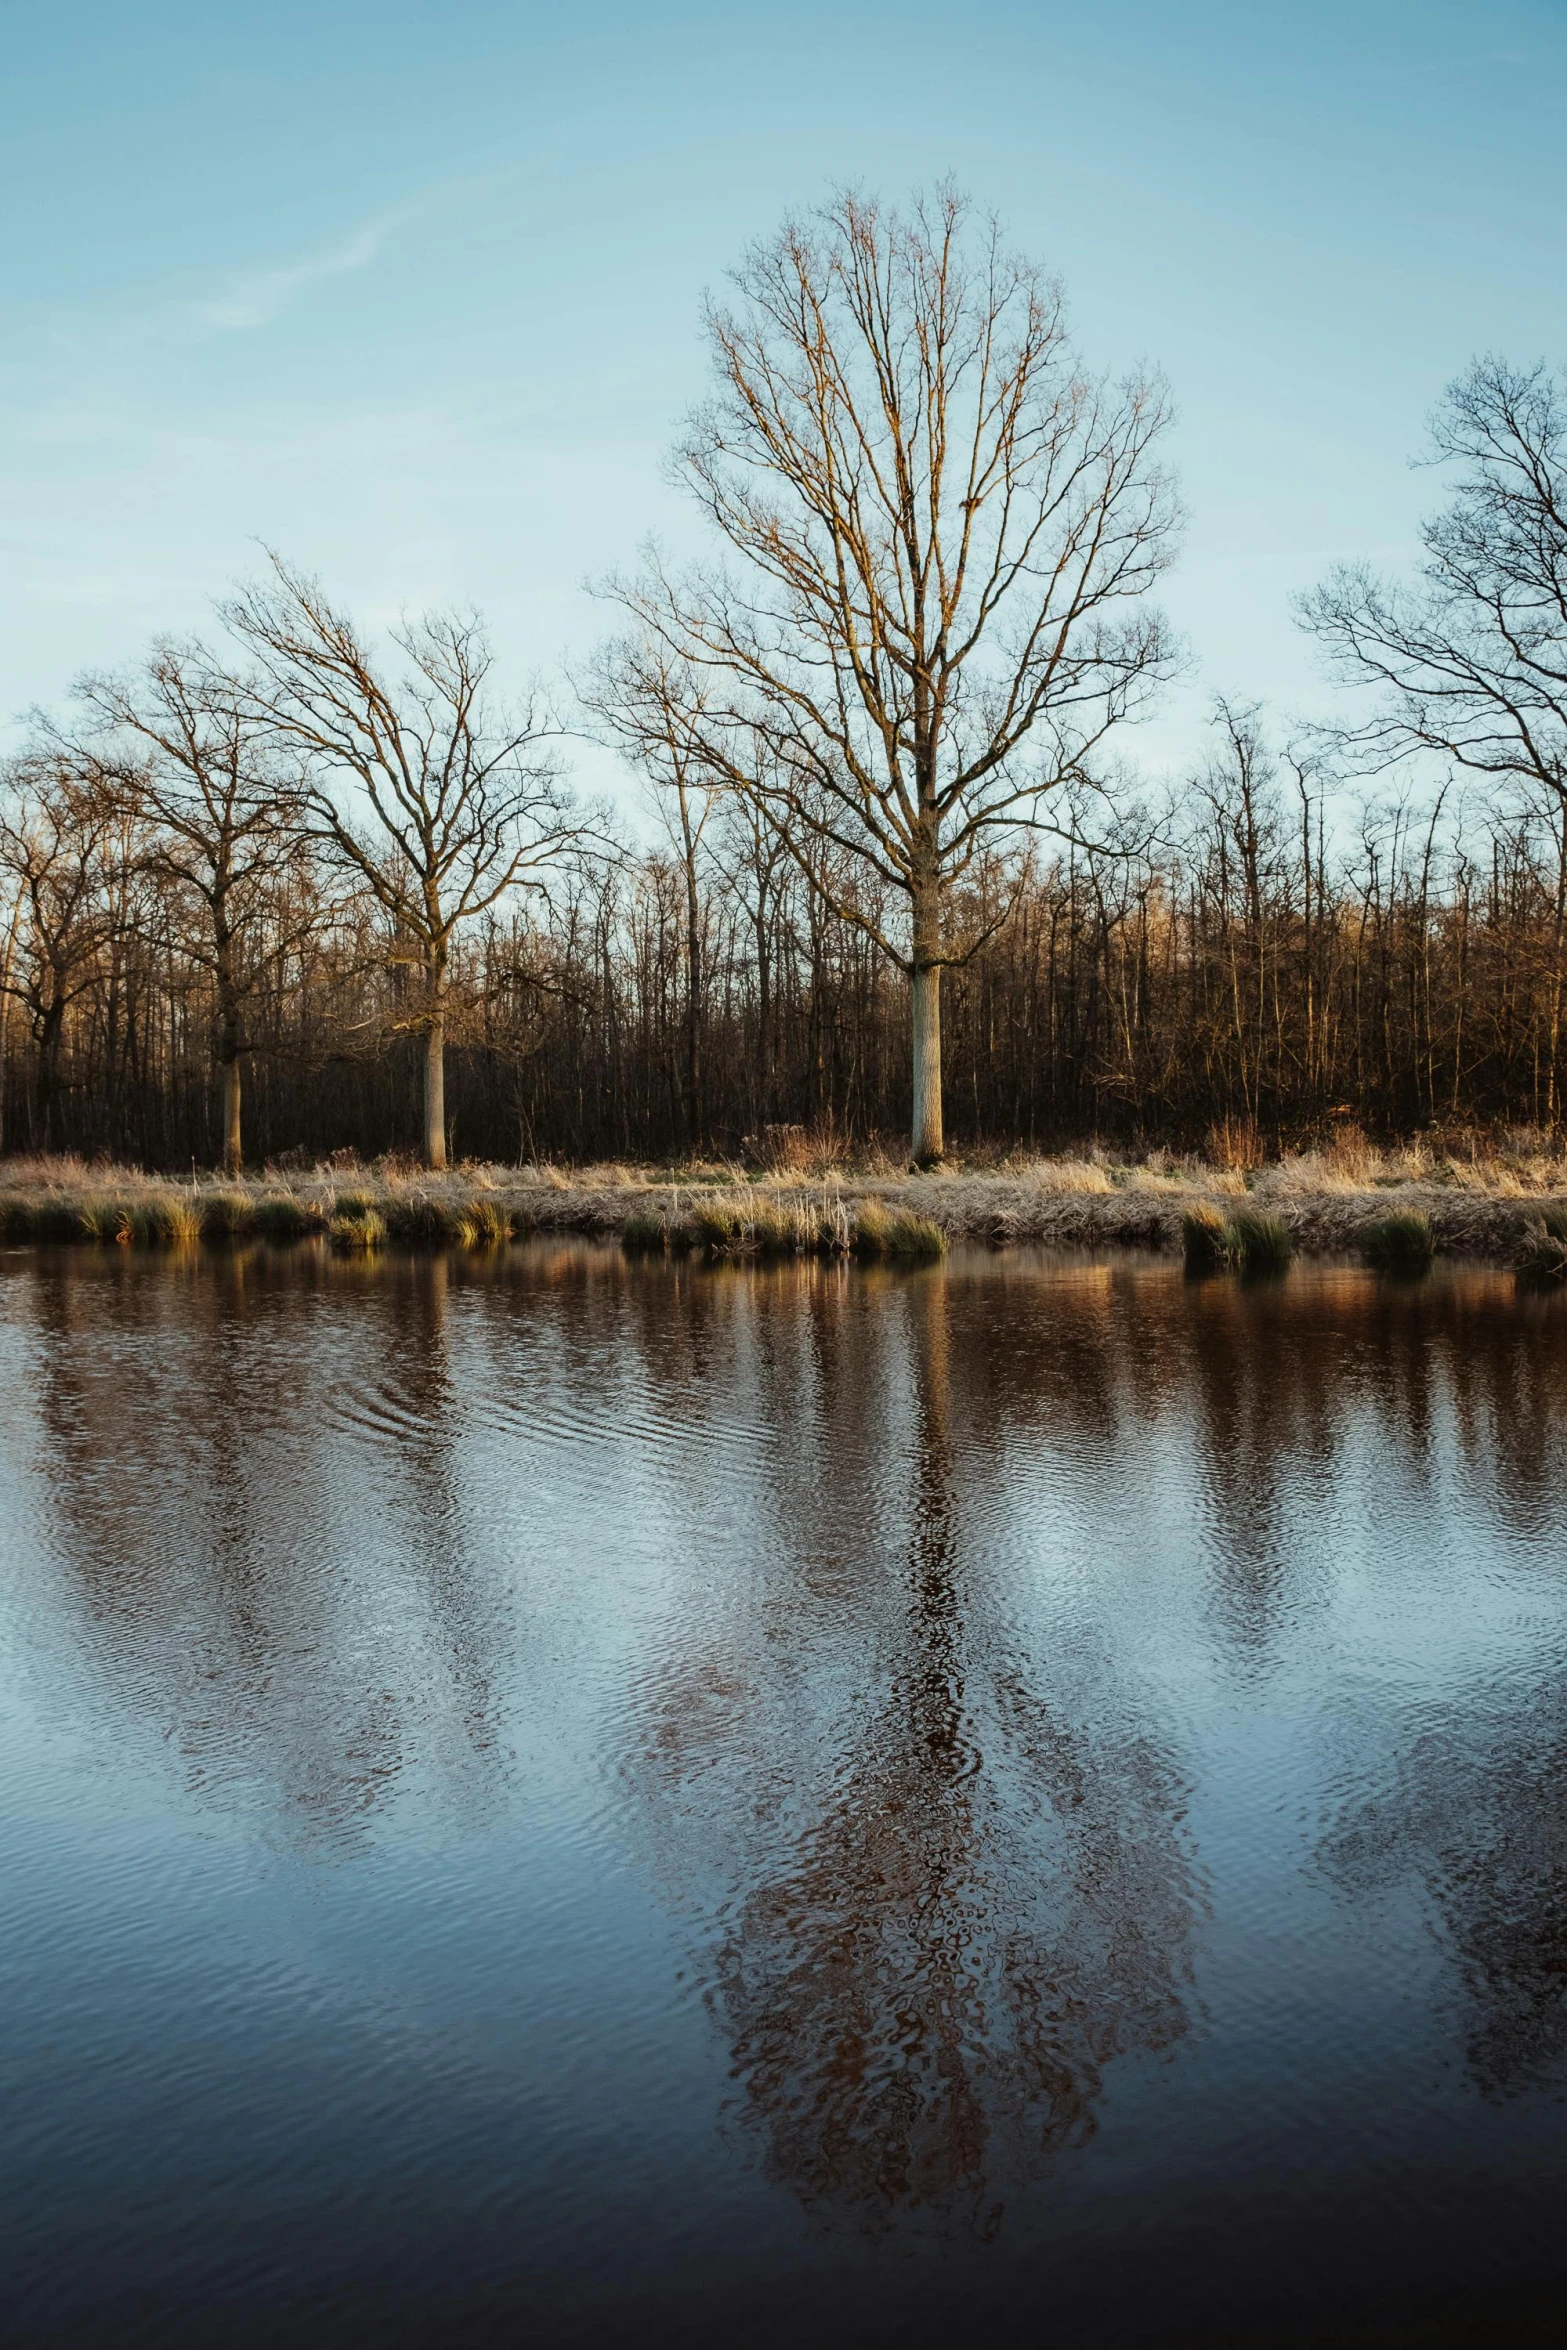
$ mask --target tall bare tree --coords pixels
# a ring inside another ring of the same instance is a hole
[[[461,933],[515,888],[532,880],[580,831],[558,786],[555,762],[542,748],[549,729],[531,706],[517,714],[499,712],[489,691],[492,656],[480,621],[471,614],[433,613],[391,632],[392,657],[373,654],[348,616],[330,602],[318,583],[274,557],[270,577],[242,591],[222,608],[223,618],[256,664],[242,696],[246,714],[299,757],[307,803],[319,836],[371,893],[392,929],[391,957],[416,973],[415,1003],[403,1023],[424,1039],[424,1157],[433,1170],[446,1166],[445,1051],[452,1000],[453,954]]]
[[[5,969],[5,992],[21,1005],[31,1028],[35,1066],[33,1141],[46,1151],[55,1140],[62,1046],[68,1012],[93,984],[109,918],[103,890],[108,847],[119,813],[116,797],[97,770],[60,752],[32,754],[16,762],[8,778],[7,804],[0,808],[0,863],[17,895],[17,917]]]
[[[957,917],[954,885],[999,830],[1036,822],[1042,797],[1084,767],[1165,667],[1167,644],[1146,594],[1171,552],[1175,505],[1153,451],[1167,413],[1161,387],[1141,377],[1116,386],[1086,376],[1068,340],[1059,287],[947,189],[903,215],[851,194],[749,251],[735,275],[736,302],[706,312],[716,394],[690,421],[674,465],[735,559],[674,574],[653,554],[639,578],[607,583],[634,625],[616,655],[631,705],[664,696],[661,730],[690,762],[754,797],[815,874],[825,869],[805,844],[831,842],[876,886],[841,894],[834,903],[908,973],[912,990],[913,1154],[924,1161],[942,1153],[941,970],[974,955],[986,936]],[[903,918],[889,925],[873,909],[887,884]]]
[[[1450,503],[1422,525],[1424,557],[1412,586],[1382,582],[1364,565],[1341,567],[1299,606],[1303,623],[1321,642],[1340,681],[1373,690],[1374,707],[1346,738],[1376,762],[1422,753],[1567,806],[1567,388],[1540,366],[1524,372],[1488,356],[1450,387],[1432,422],[1432,460],[1459,468]]]
[[[247,1009],[270,964],[292,953],[315,915],[312,893],[297,886],[308,845],[300,830],[302,795],[244,706],[245,697],[204,646],[163,641],[155,645],[142,671],[131,677],[88,676],[77,689],[86,709],[121,752],[117,773],[126,800],[149,824],[144,860],[171,892],[187,900],[196,918],[180,924],[181,945],[213,982],[214,1051],[223,1087],[223,1159],[227,1172],[238,1174],[243,1166],[242,1098]]]
[[[655,647],[635,649],[613,644],[600,650],[581,691],[586,707],[608,737],[641,767],[653,788],[659,814],[679,864],[683,899],[685,966],[685,1090],[688,1137],[697,1141],[703,1130],[701,1046],[704,1018],[708,912],[702,887],[702,845],[716,806],[726,790],[726,774],[703,755],[682,718],[699,690],[690,675],[677,675]]]

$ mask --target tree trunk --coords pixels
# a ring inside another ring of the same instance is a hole
[[[241,1061],[237,1050],[223,1063],[223,1114],[224,1136],[223,1164],[226,1175],[237,1177],[243,1172],[242,1131],[241,1120],[242,1094]]]
[[[445,1032],[444,1013],[438,1012],[432,1016],[426,1034],[426,1051],[424,1081],[424,1156],[427,1167],[433,1171],[444,1171],[447,1164],[444,1094],[444,1066]]]
[[[64,1010],[63,1001],[56,1000],[45,1010],[40,1027],[37,1069],[37,1119],[34,1138],[35,1147],[47,1154],[53,1141],[54,1114],[59,1088],[59,1062]]]
[[[699,1145],[703,1138],[701,1042],[704,980],[699,902],[694,874],[688,865],[687,940],[687,997],[686,1076],[688,1131],[692,1146]]]
[[[942,1099],[940,994],[941,964],[916,960],[911,978],[913,1073],[912,1154],[915,1163],[925,1166],[941,1158],[944,1150]]]
[[[0,1153],[5,1148],[5,1115],[11,1017],[11,980],[23,903],[22,892],[18,890],[13,909],[13,915],[6,942],[3,971],[0,975]]]
[[[236,980],[234,938],[228,915],[229,880],[226,865],[221,869],[212,904],[217,1002],[217,1060],[222,1073],[223,1105],[223,1164],[226,1175],[238,1177],[243,1169],[241,1114],[242,1103],[240,990]]]

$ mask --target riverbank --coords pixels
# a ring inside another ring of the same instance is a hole
[[[1384,1154],[1359,1145],[1241,1171],[1159,1152],[1134,1162],[1103,1154],[911,1172],[848,1166],[757,1170],[700,1162],[677,1168],[465,1165],[439,1177],[393,1164],[272,1168],[239,1181],[200,1173],[182,1182],[64,1158],[0,1161],[0,1234],[13,1241],[181,1245],[253,1234],[282,1240],[317,1233],[344,1249],[397,1245],[485,1247],[534,1232],[584,1235],[643,1251],[694,1249],[711,1254],[852,1253],[920,1258],[952,1244],[1179,1247],[1204,1216],[1277,1219],[1295,1250],[1315,1254],[1374,1253],[1391,1216],[1425,1220],[1432,1251],[1514,1265],[1529,1262],[1542,1233],[1567,1220],[1567,1160],[1540,1152],[1438,1160],[1419,1148]]]

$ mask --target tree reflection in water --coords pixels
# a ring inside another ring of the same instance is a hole
[[[1562,2071],[1567,2043],[1567,1692],[1555,1679],[1532,1686],[1510,1686],[1504,1714],[1481,1701],[1462,1711],[1426,1708],[1407,1739],[1387,1785],[1349,1797],[1323,1841],[1323,1859],[1340,1884],[1364,1896],[1388,1891],[1412,1878],[1424,1889],[1440,1934],[1456,1960],[1464,2045],[1471,2076],[1482,2093],[1495,2099],[1525,2092]]]
[[[281,1834],[323,1848],[359,1839],[413,1764],[470,1800],[495,1761],[495,1633],[473,1581],[472,1546],[464,1540],[445,1260],[432,1256],[385,1269],[254,1248],[146,1263],[114,1253],[53,1252],[39,1259],[32,1302],[39,1420],[61,1554],[74,1582],[86,1653],[181,1762],[191,1791],[253,1811],[263,1790]]]
[[[1194,1973],[1208,1890],[1185,1815],[1197,1783],[1218,1906],[1256,1899],[1287,1954],[1300,1887],[1352,1910],[1374,1891],[1419,1887],[1439,1924],[1472,2080],[1496,2098],[1547,2079],[1567,2055],[1567,1853],[1558,1798],[1567,1740],[1559,1661],[1560,1465],[1567,1412],[1567,1299],[1521,1301],[1505,1275],[1438,1273],[1416,1290],[1315,1268],[1274,1289],[1183,1282],[1177,1267],[986,1260],[916,1274],[627,1264],[607,1251],[538,1249],[482,1266],[255,1256],[27,1258],[8,1307],[30,1356],[15,1443],[46,1498],[27,1637],[50,1641],[114,1765],[176,1755],[190,1805],[228,1804],[274,1839],[338,1860],[378,1835],[421,1884],[425,1848],[493,1802],[499,1833],[466,1922],[505,2004],[527,2013],[532,1952],[516,1938],[549,1808],[511,1756],[526,1751],[570,1806],[571,1916],[597,1917],[605,1848],[677,1905],[733,2070],[732,2116],[771,2178],[819,2214],[863,2228],[993,2236],[1024,2183],[1094,2131],[1118,2081],[1181,2047],[1200,2072],[1224,2028],[1224,1983],[1199,2055]],[[400,1851],[390,1815],[411,1788],[428,1806]],[[626,2000],[676,1996],[654,1967]],[[1407,1900],[1388,1965],[1410,1963]]]
[[[1136,1705],[1109,1703],[1102,1685],[1073,1700],[1071,1671],[1052,1675],[1008,1626],[1005,1595],[987,1575],[984,1490],[1002,1428],[954,1424],[954,1397],[984,1397],[984,1321],[964,1323],[957,1368],[946,1275],[932,1271],[880,1295],[912,1371],[903,1434],[877,1469],[873,1437],[861,1428],[857,1479],[829,1478],[836,1502],[861,1513],[843,1533],[846,1573],[804,1572],[810,1537],[800,1520],[799,1588],[772,1594],[766,1613],[770,1690],[743,1627],[727,1660],[685,1626],[673,1683],[655,1694],[643,1765],[682,1827],[687,1860],[728,1860],[708,1967],[712,2004],[731,2043],[740,2111],[764,2139],[766,2171],[817,2211],[877,2227],[910,2221],[989,2236],[1001,2226],[1009,2186],[1091,2131],[1107,2068],[1119,2055],[1167,2051],[1190,2028],[1193,1931],[1201,1903],[1183,1825],[1184,1789],[1176,1766]],[[877,1386],[887,1422],[898,1418],[898,1348],[881,1354],[847,1298],[821,1289],[813,1302],[826,1328],[816,1365],[822,1423],[854,1429]]]

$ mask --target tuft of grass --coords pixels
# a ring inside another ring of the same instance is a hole
[[[65,1243],[94,1238],[94,1232],[86,1226],[80,1204],[60,1199],[46,1199],[35,1204],[31,1213],[31,1236],[39,1241]]]
[[[158,1203],[157,1212],[159,1238],[169,1245],[188,1246],[199,1241],[202,1227],[200,1209],[195,1199],[188,1197],[172,1197],[166,1201]]]
[[[1561,1209],[1552,1209],[1526,1227],[1516,1270],[1521,1279],[1536,1285],[1555,1284],[1567,1279],[1567,1216]]]
[[[266,1238],[279,1241],[295,1239],[319,1228],[320,1214],[291,1194],[275,1194],[261,1199],[254,1211],[254,1228]]]
[[[620,1235],[621,1247],[627,1255],[665,1254],[670,1244],[670,1227],[664,1217],[653,1211],[639,1209],[631,1212],[624,1221]]]
[[[745,1186],[738,1196],[726,1199],[703,1197],[693,1203],[687,1224],[671,1220],[666,1227],[655,1217],[647,1220],[658,1227],[658,1238],[649,1244],[674,1249],[695,1245],[713,1256],[792,1257],[842,1246],[843,1216],[823,1218],[812,1204],[799,1200],[781,1200]]]
[[[491,1195],[479,1194],[459,1205],[438,1196],[420,1193],[377,1204],[370,1196],[344,1212],[356,1215],[372,1212],[382,1215],[389,1238],[407,1247],[479,1249],[504,1245],[512,1236],[512,1214]]]
[[[128,1237],[144,1244],[182,1246],[192,1244],[200,1238],[201,1220],[199,1208],[193,1200],[174,1194],[163,1194],[134,1202],[118,1211],[120,1219],[119,1237]]]
[[[818,1253],[831,1258],[852,1254],[854,1235],[848,1208],[841,1197],[827,1198],[824,1188],[823,1204],[814,1217],[814,1245]]]
[[[1282,1270],[1290,1262],[1294,1252],[1293,1238],[1283,1218],[1265,1209],[1244,1209],[1228,1221],[1209,1202],[1195,1203],[1182,1217],[1182,1241],[1186,1264],[1193,1270],[1239,1269],[1251,1273]]]
[[[437,1248],[457,1244],[461,1237],[461,1217],[445,1199],[422,1194],[387,1201],[383,1213],[388,1236],[403,1246]]]
[[[201,1204],[200,1217],[202,1236],[217,1239],[232,1239],[247,1233],[255,1223],[255,1210],[252,1202],[245,1194],[234,1192],[217,1192],[206,1197]]]
[[[387,1236],[386,1225],[379,1211],[369,1203],[345,1209],[340,1205],[328,1224],[328,1239],[333,1251],[346,1254],[371,1252],[383,1245]]]
[[[480,1194],[468,1200],[462,1215],[470,1233],[467,1246],[487,1248],[504,1246],[512,1238],[512,1219],[508,1210],[491,1195]]]
[[[866,1258],[914,1262],[939,1260],[946,1252],[946,1238],[940,1226],[908,1209],[889,1209],[881,1202],[870,1198],[860,1203],[856,1218],[854,1241],[855,1253]]]
[[[1289,1227],[1281,1216],[1266,1210],[1247,1209],[1240,1212],[1230,1224],[1236,1260],[1244,1271],[1254,1273],[1284,1270],[1294,1256],[1294,1242]]]
[[[60,1236],[91,1243],[110,1243],[133,1238],[129,1220],[130,1210],[109,1200],[89,1199],[76,1203],[74,1210],[75,1231]]]
[[[335,1194],[331,1212],[332,1221],[338,1217],[357,1218],[379,1211],[377,1198],[373,1192],[361,1187],[346,1190]]]
[[[1434,1253],[1434,1235],[1430,1217],[1422,1211],[1406,1208],[1393,1210],[1371,1222],[1361,1234],[1361,1250],[1367,1265],[1386,1272],[1406,1274],[1424,1273],[1430,1267]]]
[[[1199,1202],[1184,1211],[1181,1222],[1182,1243],[1186,1265],[1193,1270],[1218,1270],[1235,1262],[1233,1228],[1215,1207],[1206,1202]]]
[[[886,1253],[886,1244],[891,1228],[891,1214],[881,1201],[873,1198],[860,1201],[855,1216],[853,1247],[856,1255],[876,1259]]]
[[[711,1199],[700,1199],[692,1206],[690,1223],[695,1243],[712,1254],[730,1253],[736,1249],[743,1235],[745,1220],[744,1212],[738,1205]]]
[[[798,1212],[776,1201],[764,1198],[754,1205],[745,1227],[743,1239],[753,1253],[766,1257],[781,1257],[799,1254],[807,1238],[805,1223]],[[814,1242],[814,1220],[808,1237]]]

